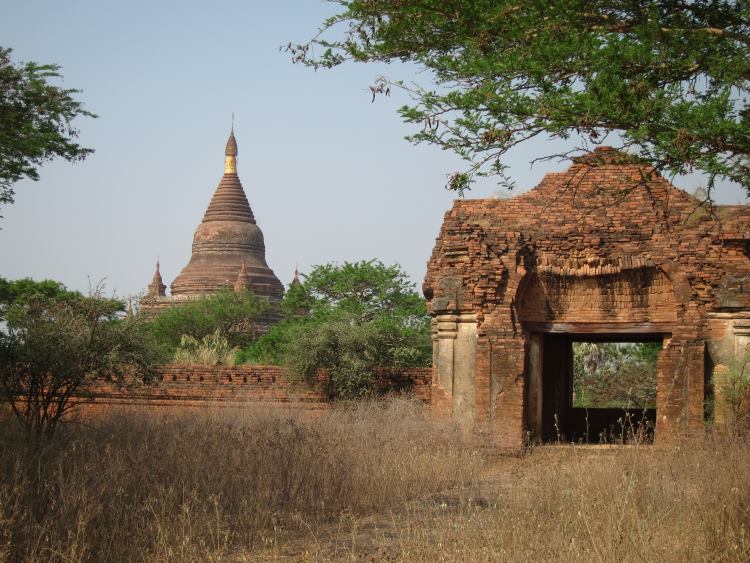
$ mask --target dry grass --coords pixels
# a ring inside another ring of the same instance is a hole
[[[63,428],[51,443],[42,448],[30,446],[11,420],[3,421],[0,439],[0,559],[44,561],[206,561],[272,544],[291,530],[312,530],[345,514],[356,515],[386,510],[403,502],[471,481],[476,465],[453,428],[431,422],[421,404],[397,400],[343,408],[317,417],[278,410],[232,414],[228,411],[152,417],[142,414],[96,421],[95,425]]]
[[[519,457],[505,457],[489,450],[471,450],[451,426],[431,421],[422,405],[398,400],[358,405],[313,417],[272,410],[234,416],[227,411],[180,416],[112,418],[91,427],[66,428],[53,444],[41,451],[28,447],[12,425],[4,424],[0,454],[0,559],[54,561],[110,560],[115,561],[299,560],[496,561],[750,561],[750,444],[740,439],[712,438],[668,448],[648,446],[543,446]]]
[[[355,520],[325,541],[308,546],[309,560],[360,559],[371,557],[396,561],[750,561],[750,447],[743,442],[718,440],[661,449],[650,446],[551,446],[539,448],[520,459],[501,459],[488,464],[485,474],[476,487],[461,494],[450,493],[424,501],[408,503],[389,528],[371,517]],[[287,549],[264,554],[269,559],[300,560]]]

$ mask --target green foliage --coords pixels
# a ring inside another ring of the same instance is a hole
[[[435,85],[423,88],[381,78],[371,87],[372,94],[389,94],[392,87],[407,89],[415,103],[399,110],[404,120],[420,128],[410,138],[414,143],[427,142],[455,152],[470,163],[468,171],[451,174],[447,187],[461,192],[469,186],[474,175],[499,174],[507,186],[505,154],[512,148],[536,136],[563,140],[579,135],[584,143],[601,144],[611,131],[619,134],[607,142],[629,149],[671,174],[699,170],[709,174],[709,189],[717,178],[729,178],[750,191],[749,151],[750,5],[743,1],[712,0],[680,1],[563,0],[559,2],[495,0],[333,0],[342,10],[324,22],[318,34],[305,45],[287,45],[293,60],[315,67],[331,68],[345,62],[409,62],[430,72]]]
[[[424,302],[416,292],[412,283],[398,265],[387,266],[378,261],[345,262],[341,265],[331,263],[315,267],[306,278],[301,287],[290,293],[289,298],[285,302],[286,309],[307,310],[310,317],[316,319],[327,319],[344,317],[364,322],[388,315],[402,319],[417,318],[425,314]]]
[[[179,346],[182,338],[186,335],[198,341],[210,336],[217,331],[226,339],[231,347],[247,345],[254,337],[252,322],[263,314],[269,305],[248,290],[239,293],[229,290],[222,290],[216,293],[197,300],[190,301],[165,309],[147,323],[157,341],[171,353],[175,352]]]
[[[204,336],[200,341],[189,335],[183,335],[181,339],[180,344],[173,357],[174,363],[189,364],[214,365],[234,365],[237,348],[231,348],[226,337],[222,335],[219,329],[215,329],[214,333]]]
[[[634,408],[654,408],[656,403],[657,363],[661,347],[660,343],[641,343],[633,344],[611,343],[573,342],[574,368],[573,386],[574,390],[574,407],[601,408],[613,407]]]
[[[35,294],[23,302],[10,305],[7,310],[5,331],[0,333],[0,398],[10,403],[12,410],[28,431],[39,437],[52,435],[61,419],[76,407],[75,396],[86,395],[93,384],[103,381],[125,382],[148,381],[156,375],[154,369],[161,359],[147,332],[136,320],[120,318],[125,307],[121,301],[95,295],[90,297],[68,296],[63,299]]]
[[[84,109],[83,105],[72,97],[78,90],[61,88],[52,84],[53,80],[62,79],[59,66],[54,64],[42,65],[31,62],[15,64],[10,60],[11,49],[0,47],[0,204],[13,202],[13,184],[23,178],[38,180],[38,166],[59,156],[71,162],[85,159],[94,150],[82,147],[74,141],[79,132],[72,126],[72,121],[78,116],[97,117]]]
[[[314,381],[318,370],[324,368],[329,372],[326,389],[330,397],[355,398],[370,395],[374,373],[374,369],[378,366],[383,346],[383,336],[372,324],[351,324],[337,320],[296,331],[295,337],[287,348],[286,353],[287,364],[292,373],[308,381]]]
[[[295,317],[287,317],[273,325],[262,335],[256,340],[237,352],[236,363],[242,364],[282,365],[284,361],[284,352],[294,339],[294,333],[306,320]]]
[[[17,280],[10,280],[0,277],[0,320],[5,319],[5,312],[11,305],[24,305],[31,299],[38,297],[45,297],[53,299],[64,299],[79,298],[83,296],[77,291],[69,291],[61,282],[50,280],[35,281],[30,278],[25,278]]]
[[[357,397],[369,394],[376,367],[408,367],[429,365],[431,358],[430,323],[424,302],[399,266],[387,266],[376,260],[348,263],[316,266],[299,286],[291,285],[280,306],[286,317],[238,355],[238,362],[286,364],[294,375],[306,380],[312,379],[318,369],[326,369],[330,375],[327,392],[333,397]]]

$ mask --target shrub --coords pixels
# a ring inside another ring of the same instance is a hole
[[[199,340],[189,335],[183,335],[181,339],[180,344],[173,357],[174,363],[210,365],[234,365],[237,352],[237,348],[230,348],[227,338],[218,329],[213,333],[206,336]]]
[[[39,437],[52,435],[63,418],[77,406],[74,397],[87,394],[91,387],[102,382],[124,383],[126,375],[133,381],[148,381],[157,376],[156,368],[162,358],[149,335],[135,319],[120,319],[125,304],[115,299],[107,299],[97,295],[89,297],[69,296],[63,299],[36,295],[21,303],[15,303],[6,310],[7,320],[4,332],[0,332],[0,399],[9,403],[13,412],[28,431]]]
[[[245,346],[254,339],[253,322],[268,309],[268,302],[257,297],[248,290],[239,293],[228,290],[222,290],[214,294],[167,308],[148,321],[148,325],[157,341],[172,353],[177,350],[184,335],[200,340],[219,330],[228,340],[231,346]]]

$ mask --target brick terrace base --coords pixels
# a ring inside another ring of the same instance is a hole
[[[162,369],[162,380],[157,383],[124,389],[113,385],[101,385],[94,390],[94,397],[85,403],[85,412],[95,412],[124,407],[171,407],[175,408],[240,407],[250,404],[264,404],[277,407],[315,409],[325,408],[329,403],[320,388],[313,388],[300,384],[293,385],[289,382],[283,367],[256,365],[225,366],[169,365]],[[396,392],[409,393],[425,402],[430,402],[431,368],[414,368],[406,370],[380,370],[376,387],[381,393]],[[318,380],[323,381],[326,374],[320,373]]]

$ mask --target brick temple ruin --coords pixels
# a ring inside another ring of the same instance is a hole
[[[256,295],[269,301],[271,308],[255,324],[258,329],[263,330],[281,318],[275,305],[281,300],[284,290],[282,284],[266,262],[264,236],[257,224],[237,172],[238,147],[233,128],[226,144],[224,173],[205,212],[204,216],[194,235],[191,259],[171,285],[171,295],[166,295],[166,286],[163,282],[158,262],[146,295],[140,302],[140,313],[154,314],[165,308],[181,304],[216,292],[221,289],[231,289],[238,291],[249,289]]]
[[[429,264],[423,289],[433,318],[433,360],[432,401],[436,409],[449,413],[463,426],[484,433],[498,446],[519,447],[531,440],[576,439],[586,414],[572,406],[572,341],[657,341],[663,344],[658,363],[656,408],[654,413],[656,441],[661,443],[702,430],[718,379],[735,354],[743,353],[750,340],[750,208],[746,206],[718,206],[712,212],[664,178],[648,164],[610,148],[602,147],[577,159],[566,172],[548,174],[535,189],[511,199],[458,200],[447,213]]]

